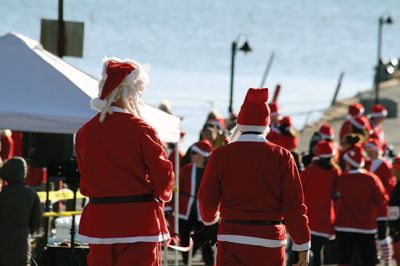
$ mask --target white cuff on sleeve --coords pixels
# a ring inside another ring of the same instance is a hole
[[[220,213],[218,211],[217,214],[213,221],[209,222],[203,221],[203,222],[205,226],[209,226],[215,224],[219,221],[220,217]]]
[[[295,243],[293,243],[292,250],[295,251],[302,251],[309,250],[311,247],[311,241],[308,242],[300,245],[299,245]]]

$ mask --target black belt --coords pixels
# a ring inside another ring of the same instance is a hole
[[[256,135],[262,135],[262,132],[254,131],[247,131],[240,133],[243,135],[247,135],[251,134]]]
[[[222,219],[221,221],[225,223],[243,224],[246,225],[279,225],[283,224],[283,221],[277,221],[259,220],[233,220],[227,219],[229,220]]]
[[[126,196],[116,197],[103,197],[89,198],[89,203],[94,204],[99,204],[116,203],[120,203],[139,202],[150,202],[155,200],[153,195],[151,194],[145,194],[143,195]]]

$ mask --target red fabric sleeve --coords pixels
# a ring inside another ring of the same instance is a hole
[[[211,225],[217,223],[219,219],[219,214],[220,196],[221,186],[219,176],[219,171],[217,166],[215,153],[212,153],[207,163],[205,171],[203,175],[199,190],[197,195],[198,199],[201,216],[205,225]]]
[[[307,209],[304,203],[304,198],[303,191],[298,171],[294,160],[292,156],[290,156],[289,162],[282,178],[282,194],[281,203],[282,213],[284,217],[285,224],[291,237],[293,240],[293,250],[298,251],[306,250],[310,248],[310,230],[308,224]]]
[[[166,154],[156,133],[152,128],[148,127],[149,128],[144,128],[144,133],[142,137],[142,153],[148,176],[146,181],[147,181],[159,199],[165,202],[170,201],[173,195],[174,175],[172,165],[170,161],[166,158]]]

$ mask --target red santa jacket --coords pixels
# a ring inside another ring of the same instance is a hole
[[[373,126],[373,135],[377,137],[381,145],[383,150],[385,150],[387,146],[387,143],[385,137],[384,130],[382,126],[383,125],[375,125],[377,126]]]
[[[174,177],[171,164],[168,160],[155,131],[142,120],[137,118],[121,109],[114,108],[114,114],[108,115],[103,123],[99,122],[99,114],[86,123],[78,132],[76,136],[76,149],[78,164],[81,175],[80,189],[82,194],[89,197],[113,197],[152,194],[160,201],[146,202],[116,203],[98,204],[88,204],[85,208],[81,217],[78,237],[82,241],[95,244],[105,244],[143,242],[156,242],[168,239],[169,235],[164,218],[162,201],[167,201],[171,200]]]
[[[201,221],[201,218],[198,207],[198,203],[196,193],[196,180],[197,168],[191,163],[184,165],[180,170],[179,181],[179,218],[183,219],[188,220],[193,203],[197,205],[196,208],[198,215],[198,220]],[[165,211],[174,211],[174,199],[166,204]]]
[[[219,221],[219,211],[222,219],[245,220],[266,220],[279,221],[284,219],[286,225],[260,225],[254,226],[250,225],[227,223],[222,222],[219,227],[218,240],[236,243],[269,247],[283,247],[286,242],[286,227],[294,242],[293,249],[299,251],[308,249],[310,245],[310,233],[301,183],[295,162],[290,152],[283,148],[269,142],[261,135],[242,135],[237,142],[229,144],[214,151],[208,161],[198,194],[200,209],[204,224],[209,225]]]
[[[396,178],[392,175],[391,171],[391,167],[388,162],[380,158],[378,159],[372,160],[367,169],[371,172],[377,175],[380,179],[384,187],[387,194],[388,196],[394,187],[395,187],[396,183]]]
[[[333,197],[335,190],[335,186],[337,178],[340,174],[340,170],[334,169],[325,169],[315,164],[310,164],[301,174],[301,179],[304,191],[305,203],[307,207],[307,215],[309,219],[309,225],[311,230],[311,234],[318,236],[329,238],[334,237],[334,218],[335,218]]]
[[[197,199],[196,194],[196,171],[197,169],[194,164],[191,163],[186,165],[180,170],[179,191],[179,218],[183,219],[188,220],[193,203],[196,204],[196,208],[198,215],[198,220],[202,222],[201,216],[199,212],[199,208]]]
[[[337,203],[336,214],[335,229],[336,231],[360,233],[372,234],[376,233],[377,224],[377,220],[386,220],[387,206],[388,198],[379,177],[372,173],[362,169],[346,171],[338,178],[336,187],[340,195]]]

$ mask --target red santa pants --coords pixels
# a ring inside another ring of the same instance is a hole
[[[248,266],[258,265],[285,266],[285,247],[277,248],[270,248],[252,245],[239,244],[219,241],[217,247],[217,266],[225,266],[229,265],[242,266],[250,265]]]
[[[161,243],[145,242],[136,242],[138,243],[104,244],[89,244],[90,251],[87,257],[88,266],[161,266],[162,259],[161,248]]]

